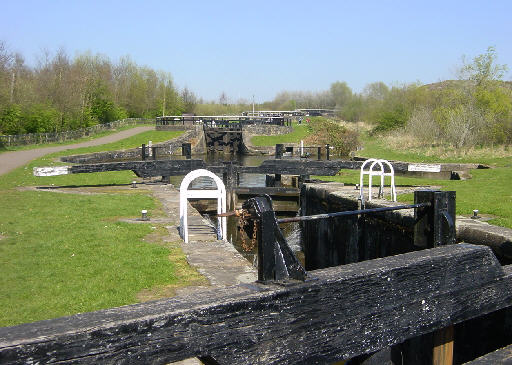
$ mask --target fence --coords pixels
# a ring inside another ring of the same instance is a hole
[[[100,124],[86,128],[76,130],[72,130],[63,132],[47,133],[19,134],[21,135],[4,135],[0,136],[0,145],[5,147],[22,145],[41,144],[67,141],[93,135],[106,130],[112,130],[124,126],[140,124],[150,124],[154,123],[155,119],[135,118],[128,118],[108,123]]]

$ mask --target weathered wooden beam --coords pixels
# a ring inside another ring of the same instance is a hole
[[[298,188],[282,187],[237,187],[233,189],[236,194],[243,195],[262,195],[266,194],[272,196],[282,196],[297,197],[300,195],[300,191]]]
[[[362,162],[354,161],[329,161],[307,160],[283,159],[272,159],[266,160],[259,166],[253,167],[242,167],[240,172],[251,173],[273,174],[278,173],[284,175],[319,175],[326,176],[335,174],[341,169],[345,168],[350,169],[359,168]]]
[[[116,171],[131,170],[135,172],[137,176],[143,177],[158,176],[164,176],[185,175],[189,172],[196,169],[205,168],[206,164],[203,160],[195,159],[189,159],[187,160],[167,160],[145,161],[133,161],[91,164],[72,165],[69,169],[69,173],[86,173],[97,172]]]
[[[253,284],[206,291],[190,296],[167,299],[0,329],[0,364],[26,363],[166,363],[195,356],[209,356],[221,363],[254,364],[297,364],[326,363],[377,350],[432,331],[512,305],[512,268],[501,267],[488,247],[461,244],[441,247],[310,272],[311,280],[288,286]]]
[[[80,173],[89,173],[113,171],[119,171],[132,170],[139,176],[147,177],[152,176],[162,176],[185,175],[192,170],[206,167],[205,161],[198,159],[190,159],[186,160],[166,160],[144,161],[133,161],[87,164],[79,164],[71,166],[41,167],[34,168],[33,172],[35,176],[49,176]]]
[[[68,167],[48,167],[34,168],[34,175],[39,176],[48,176],[60,174],[132,170],[140,177],[160,176],[185,175],[192,170],[200,168],[206,168],[216,173],[221,173],[226,172],[226,166],[207,166],[203,160],[159,160],[155,161],[132,161],[76,165]],[[279,159],[266,160],[259,166],[233,166],[234,171],[239,173],[260,174],[305,175],[316,175],[325,176],[334,175],[341,169],[358,169],[361,165],[361,161],[345,161],[341,160],[333,161],[303,160]],[[393,163],[396,172],[400,172],[407,171],[408,163]]]

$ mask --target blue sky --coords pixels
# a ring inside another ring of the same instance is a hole
[[[239,98],[269,100],[282,90],[322,91],[335,81],[346,81],[354,91],[359,92],[369,83],[379,81],[392,85],[417,81],[427,83],[454,78],[463,54],[471,58],[486,51],[488,46],[495,46],[499,57],[498,63],[512,66],[512,1],[314,1],[241,1],[131,1],[80,1],[76,0],[52,1],[3,0],[0,9],[0,39],[7,43],[10,50],[22,53],[29,65],[34,65],[43,48],[54,51],[62,46],[71,56],[88,50],[106,55],[114,62],[127,54],[138,64],[170,72],[179,88],[187,87],[206,100],[217,99],[224,90],[233,102]],[[504,78],[510,80],[510,71]]]

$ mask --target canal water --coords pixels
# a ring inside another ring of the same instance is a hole
[[[252,247],[247,251],[243,247],[253,246],[250,238],[245,237],[245,244],[241,234],[238,229],[238,217],[228,217],[227,221],[227,238],[242,255],[251,262],[255,262],[257,255],[257,247]],[[194,155],[193,158],[198,158],[203,159],[209,164],[221,164],[225,162],[231,162],[245,166],[259,166],[263,161],[268,159],[268,156],[214,155]],[[298,223],[289,223],[285,224],[281,224],[280,227],[289,245],[299,258],[303,256],[302,252],[300,232],[300,228]],[[265,187],[265,181],[266,179],[264,174],[240,174],[239,183],[239,187]],[[207,177],[195,179],[188,188],[193,189],[215,189],[216,185],[214,181]],[[215,212],[209,212],[201,211],[202,207],[198,204],[195,206],[205,218],[209,219],[216,226]],[[175,187],[179,187],[184,176],[171,176],[170,181]],[[285,214],[279,214],[280,217],[286,217],[295,216],[298,211],[299,207],[297,204],[297,211]],[[222,179],[222,175],[218,176]],[[194,202],[190,203],[194,206]]]

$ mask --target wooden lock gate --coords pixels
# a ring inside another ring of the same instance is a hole
[[[259,254],[259,282],[209,290],[189,296],[176,297],[10,327],[0,328],[0,364],[31,363],[167,363],[197,356],[206,363],[233,364],[322,364],[372,353],[388,347],[394,348],[410,340],[433,332],[440,333],[429,361],[438,364],[451,363],[450,326],[512,306],[512,266],[501,266],[489,247],[454,243],[454,227],[446,216],[455,212],[450,202],[453,192],[425,192],[417,194],[431,201],[416,202],[417,235],[426,235],[417,243],[428,244],[426,249],[388,257],[306,272],[291,252],[278,227],[270,200],[265,197],[255,198],[243,205],[257,222]],[[383,211],[365,212],[361,211],[353,214],[381,214]]]

